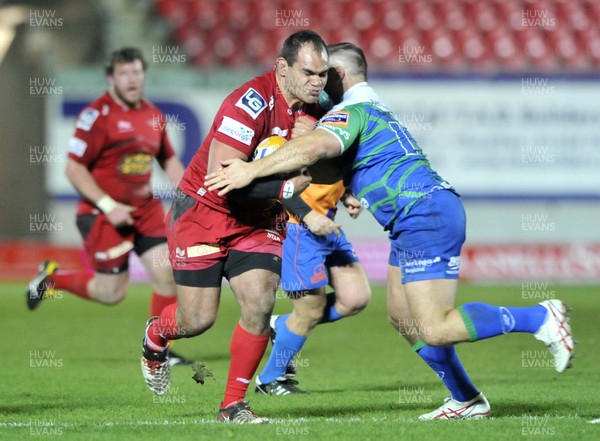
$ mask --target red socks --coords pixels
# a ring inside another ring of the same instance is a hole
[[[167,340],[176,339],[180,338],[178,326],[176,320],[177,303],[172,303],[172,304],[163,309],[158,319],[152,322],[152,324],[148,327],[146,335],[146,344],[152,351],[159,352],[164,350],[167,345]]]
[[[87,286],[89,281],[94,277],[94,273],[82,272],[64,272],[58,271],[47,278],[47,284],[49,287],[53,285],[53,289],[58,290],[65,290],[85,299],[91,299]]]
[[[177,295],[167,296],[160,295],[155,292],[152,292],[150,304],[150,317],[156,316],[160,316],[163,309],[172,304],[177,302]]]
[[[230,345],[231,361],[225,394],[221,407],[224,408],[231,404],[244,398],[250,382],[252,379],[265,352],[269,339],[269,335],[255,335],[251,334],[242,328],[238,322],[235,328]]]

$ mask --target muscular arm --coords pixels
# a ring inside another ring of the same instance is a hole
[[[292,198],[281,202],[285,208],[293,214],[298,220],[306,225],[313,234],[320,235],[326,235],[334,232],[339,237],[341,225],[336,223],[325,215],[321,214],[314,210],[299,196],[296,196]]]
[[[298,194],[304,190],[308,185],[310,181],[310,177],[300,175],[288,180],[266,179],[257,182],[239,191],[243,195],[251,198],[270,199],[274,199],[282,197],[282,192],[286,182],[291,181],[293,184],[293,193]],[[210,148],[208,162],[208,173],[217,173],[221,172],[221,164],[231,159],[237,159],[244,163],[248,158],[244,153],[213,138]]]
[[[97,184],[86,166],[83,165],[74,160],[69,158],[67,161],[65,172],[66,176],[78,192],[86,199],[95,204],[106,194]]]
[[[306,215],[313,211],[311,207],[299,196],[296,196],[292,198],[284,201],[282,201],[283,206],[291,213],[300,221],[303,221]]]
[[[98,185],[87,168],[75,160],[68,158],[65,173],[67,177],[78,192],[86,199],[94,204],[105,213],[108,219],[114,226],[127,225],[133,225],[133,220],[129,212],[133,211],[133,207],[118,203],[108,196]]]
[[[221,162],[232,159],[239,159],[242,161],[247,161],[248,157],[243,152],[220,141],[213,139],[210,146],[207,171],[208,174],[216,172],[222,167]]]
[[[205,185],[209,186],[209,190],[222,189],[218,195],[225,194],[232,190],[244,187],[257,178],[279,173],[284,173],[294,171],[310,165],[322,158],[339,156],[342,152],[338,139],[332,134],[325,130],[317,129],[310,133],[287,142],[276,152],[259,160],[250,163],[230,160],[222,161],[218,166],[228,166],[219,173],[215,173],[209,169],[206,179]]]
[[[291,172],[313,164],[318,160],[322,158],[328,158],[338,156],[342,153],[339,142],[335,136],[325,130],[315,130],[308,134],[294,139],[284,144],[279,150],[268,156],[250,164],[250,173],[253,179],[266,176],[277,173]]]

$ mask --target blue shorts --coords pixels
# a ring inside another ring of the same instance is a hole
[[[312,233],[305,227],[292,223],[287,223],[287,234],[283,244],[283,257],[281,279],[281,286],[284,291],[291,292],[305,290],[310,290],[326,286],[329,282],[328,267],[349,265],[359,260],[352,246],[342,231],[339,237],[332,233],[326,236],[319,236]]]
[[[401,267],[403,283],[423,280],[442,279],[457,279],[459,276],[461,248],[465,240],[466,220],[464,209],[459,196],[449,190],[438,190],[424,197],[412,206],[408,214],[400,216],[394,224],[390,233],[391,249],[389,260],[389,265]]]

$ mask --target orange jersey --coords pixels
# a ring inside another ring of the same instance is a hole
[[[307,189],[299,195],[314,211],[327,216],[333,220],[336,212],[337,203],[345,192],[345,187],[342,178],[342,167],[344,162],[337,158],[323,159],[312,165],[308,169],[313,179]],[[296,217],[288,212],[290,217],[288,222],[295,223],[299,223]]]
[[[345,192],[345,188],[342,179],[335,184],[310,184],[309,186],[300,196],[312,209],[333,219],[335,215],[337,203]],[[289,222],[299,224],[298,220],[289,212]]]

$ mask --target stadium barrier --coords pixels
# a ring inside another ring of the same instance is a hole
[[[469,282],[558,283],[600,283],[600,243],[582,244],[566,244],[502,244],[468,245],[464,247],[461,259],[461,280]],[[29,280],[37,271],[37,266],[41,261],[51,258],[59,262],[61,268],[68,270],[90,269],[85,253],[78,247],[56,246],[45,244],[21,242],[0,243],[0,280],[9,281],[20,281]],[[372,283],[382,284],[386,283],[386,276],[389,248],[388,240],[358,239],[353,241],[354,247]],[[149,279],[139,259],[133,253],[130,259],[130,273],[132,282],[148,283]]]

